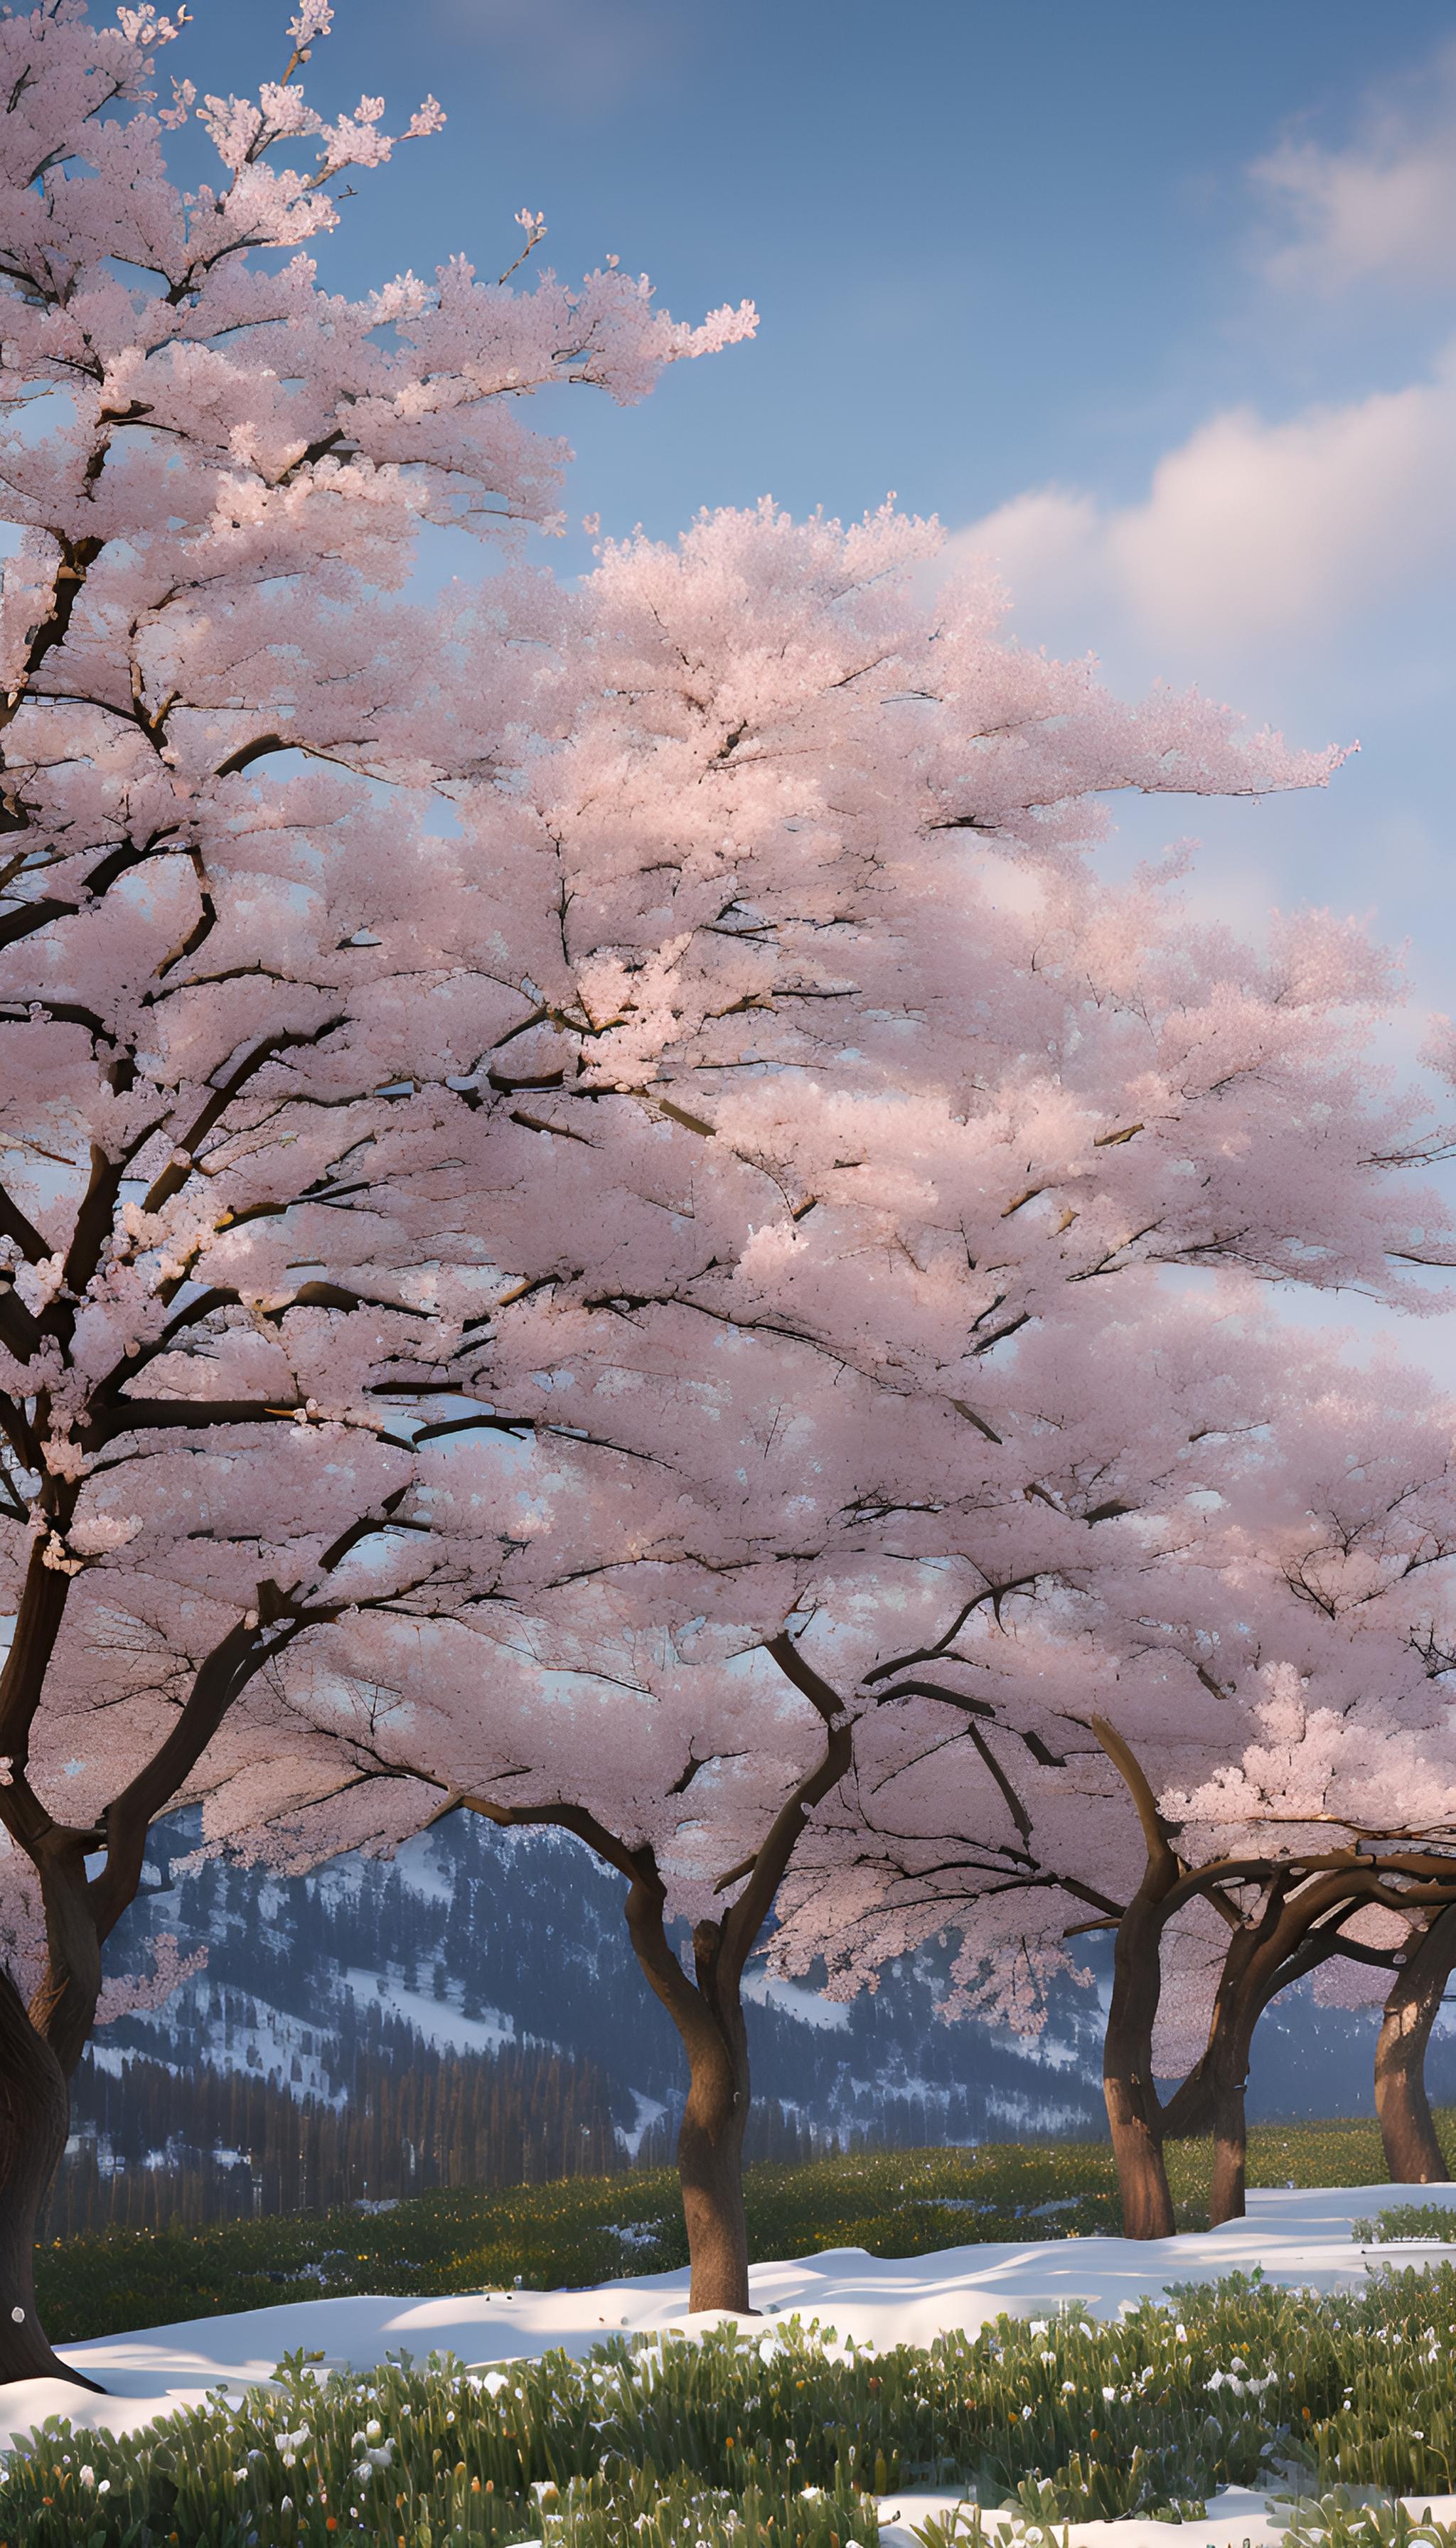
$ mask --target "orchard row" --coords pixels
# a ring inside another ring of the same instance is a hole
[[[200,1802],[208,1843],[298,1870],[462,1810],[567,1830],[622,1877],[628,1942],[681,2031],[689,2080],[680,2158],[696,2305],[747,2303],[741,2145],[752,2086],[741,1976],[772,1916],[777,1966],[853,1991],[932,1935],[957,1942],[952,2003],[1033,2031],[1088,1929],[1117,1935],[1107,2087],[1128,2230],[1168,2230],[1167,2131],[1214,2131],[1216,2218],[1242,2203],[1242,2085],[1259,2011],[1295,1977],[1391,2001],[1378,2089],[1397,2174],[1436,2166],[1418,2060],[1456,1941],[1452,1420],[1422,1375],[1353,1364],[1276,1310],[1291,1287],[1418,1309],[1456,1234],[1429,1171],[1452,1154],[1446,1035],[1409,1087],[1375,1060],[1399,978],[1353,924],[1307,913],[1248,945],[1184,906],[1178,858],[1121,884],[1097,869],[1109,793],[1263,796],[1335,771],[1192,693],[1129,704],[1001,632],[1002,597],[919,520],[704,514],[676,543],[608,542],[576,592],[525,563],[520,536],[555,517],[564,451],[527,424],[527,399],[594,388],[631,402],[670,364],[747,336],[751,308],[677,324],[610,261],[582,284],[482,278],[458,256],[351,299],[320,279],[346,179],[438,128],[433,98],[392,138],[376,100],[328,122],[299,83],[330,9],[302,0],[281,81],[154,111],[151,60],[180,31],[145,6],[107,28],[68,4],[0,20],[0,361],[8,520],[0,631],[0,1604],[14,1620],[1,1683],[0,2380],[61,2371],[36,2320],[29,2233],[67,2132],[67,2082],[95,2026],[186,1969],[165,1944],[149,1977],[103,1976],[158,1819]],[[184,191],[167,172],[168,135],[199,119],[221,161],[215,187]],[[422,523],[468,568],[433,598],[409,587]],[[479,537],[514,543],[500,574],[473,565]]]

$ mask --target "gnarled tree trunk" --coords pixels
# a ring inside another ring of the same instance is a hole
[[[1125,2237],[1147,2240],[1173,2235],[1175,2223],[1162,2146],[1162,2115],[1152,2076],[1151,2046],[1160,1982],[1158,1952],[1162,1924],[1157,1905],[1141,1887],[1117,1928],[1113,1994],[1104,2042],[1104,2090],[1118,2176]]]
[[[1421,1931],[1412,1933],[1412,1944],[1387,1997],[1375,2057],[1375,2103],[1389,2174],[1394,2183],[1423,2184],[1449,2181],[1450,2171],[1438,2141],[1424,2084],[1424,2058],[1432,2025],[1456,1957],[1456,1904],[1434,1914]]]
[[[1210,2226],[1244,2217],[1246,2206],[1246,2095],[1249,2048],[1242,2029],[1235,2029],[1230,2037],[1223,2035],[1205,2053],[1164,2109],[1165,2138],[1197,2138],[1212,2133],[1214,2148],[1210,2200]]]
[[[56,1823],[30,1783],[28,1746],[61,1617],[61,1598],[50,1588],[70,1581],[62,1574],[46,1583],[33,1565],[12,1645],[0,1678],[0,1745],[8,1746],[0,1815],[10,1841],[30,1859],[39,1884],[46,1922],[46,1968],[28,2010],[9,1975],[0,1967],[0,2381],[49,2375],[92,2390],[98,2386],[55,2356],[37,2320],[32,2271],[37,2227],[69,2132],[69,2083],[91,2034],[101,1987],[103,1944],[138,1889],[148,1828],[180,1788],[236,1694],[256,1670],[268,1630],[258,1633],[257,1615],[228,1632],[198,1670],[187,1699],[157,1749],[90,1830]],[[86,1870],[89,1855],[104,1852],[104,1864],[94,1878]]]
[[[0,1966],[0,2382],[49,2376],[94,2389],[97,2385],[55,2356],[38,2318],[34,2285],[34,2256],[38,2226],[69,2134],[69,2082],[91,2028],[100,1987],[101,1948],[86,1889],[86,1837],[53,1823],[30,1790],[24,1750],[32,1712],[59,1632],[69,1579],[44,1567],[39,1545],[32,1558],[12,1645],[0,1678],[0,1736],[12,1745],[3,1791],[3,1817],[12,1845],[30,1855],[46,1914],[47,1967],[29,2010],[9,1973]]]
[[[1244,2217],[1246,2209],[1246,2067],[1231,2066],[1215,2084],[1213,2101],[1214,2160],[1210,2199],[1210,2227]]]
[[[1211,2226],[1244,2216],[1245,2206],[1247,2057],[1239,2057],[1238,2048],[1221,2036],[1205,2052],[1163,2108],[1164,2139],[1191,2139],[1213,2135],[1214,2162],[1210,2201]]]
[[[742,2171],[744,2138],[752,2101],[747,2033],[739,1989],[740,1973],[724,1951],[726,1922],[702,1921],[693,1931],[694,1983],[689,1983],[665,1934],[663,1889],[654,1869],[634,1879],[627,1901],[627,1925],[643,1971],[677,2025],[688,2063],[688,2091],[679,2135],[678,2161],[690,2264],[689,2309],[753,2315],[748,2278],[748,2246]]]
[[[1209,2043],[1201,2065],[1214,2143],[1210,2206],[1210,2227],[1244,2217],[1246,2206],[1246,2090],[1252,2038],[1257,2019],[1278,1985],[1279,1965],[1274,1939],[1283,1898],[1276,1893],[1257,1925],[1240,1924],[1230,1935],[1215,2003]]]
[[[823,1730],[823,1751],[815,1767],[791,1789],[754,1855],[719,1878],[718,1892],[741,1886],[721,1920],[701,1920],[694,1929],[691,1979],[667,1937],[665,1887],[652,1846],[636,1846],[615,1835],[587,1808],[561,1801],[533,1806],[508,1805],[454,1789],[444,1811],[463,1805],[505,1827],[552,1826],[569,1831],[629,1880],[624,1915],[642,1971],[677,2027],[688,2061],[688,2092],[679,2138],[678,2156],[690,2264],[689,2308],[752,2315],[741,2158],[752,2096],[747,2036],[741,1996],[742,1974],[812,1809],[846,1774],[852,1763],[851,1724],[839,1698],[781,1631],[764,1649],[811,1704]]]
[[[97,2385],[55,2355],[44,2332],[35,2307],[34,2254],[38,2220],[65,2145],[69,2127],[69,2080],[52,2050],[36,2029],[10,1977],[0,1969],[0,2384],[37,2377],[59,2378],[93,2390]]]
[[[35,1834],[32,1845],[46,1915],[48,1965],[28,2010],[10,1976],[0,1969],[0,2381],[49,2375],[92,2389],[99,2386],[56,2357],[39,2322],[34,2294],[34,2255],[38,2225],[68,2138],[71,2078],[90,2035],[101,1985],[101,1945],[82,1835],[51,1823]]]
[[[748,2278],[748,2246],[742,2171],[744,2138],[751,2103],[746,2041],[740,2053],[730,2047],[691,2058],[689,2088],[678,2141],[678,2163],[691,2263],[689,2306],[691,2310],[728,2310],[751,2315]]]
[[[1210,2204],[1211,2227],[1246,2216],[1246,2094],[1254,2030],[1272,1999],[1337,1950],[1338,1927],[1316,1927],[1339,1907],[1339,1880],[1326,1878],[1290,1898],[1291,1873],[1276,1877],[1257,1920],[1239,1919],[1230,1934],[1214,2006],[1207,2048],[1164,2111],[1168,2137],[1192,2137],[1211,2130],[1214,2143]]]
[[[1125,2237],[1149,2240],[1173,2235],[1175,2223],[1163,2152],[1162,2112],[1152,2075],[1152,2038],[1161,1989],[1160,1950],[1168,1903],[1183,1872],[1149,1784],[1128,1743],[1107,1720],[1094,1715],[1091,1727],[1127,1785],[1138,1812],[1146,1852],[1142,1880],[1117,1925],[1113,1990],[1104,2045],[1104,2089],[1119,2183]]]

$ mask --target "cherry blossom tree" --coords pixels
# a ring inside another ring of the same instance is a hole
[[[688,2077],[678,2154],[691,2264],[690,2307],[749,2311],[747,2238],[740,2170],[752,2089],[741,1980],[783,1872],[819,1799],[842,1777],[850,1762],[850,1721],[837,1696],[801,1659],[788,1632],[746,1648],[741,1633],[674,1616],[682,1573],[642,1563],[628,1597],[579,1600],[575,1637],[558,1614],[468,1629],[449,1624],[390,1640],[361,1617],[285,1673],[289,1705],[332,1764],[332,1782],[308,1806],[296,1776],[286,1806],[260,1825],[255,1787],[216,1791],[206,1809],[211,1846],[228,1842],[293,1873],[336,1853],[341,1825],[372,1848],[464,1807],[507,1828],[555,1827],[571,1834],[623,1879],[626,1930],[643,1974],[681,2034]],[[653,1595],[665,1622],[657,1631],[629,1622]],[[675,1920],[690,1929],[690,1962],[685,1965],[671,1933]],[[271,1747],[267,1775],[277,1783],[287,1741]]]
[[[1204,2048],[1173,2098],[1157,2112],[1155,2089],[1129,2101],[1136,2125],[1157,2140],[1210,2129],[1214,2139],[1211,2221],[1242,2217],[1245,2192],[1245,2091],[1255,2025],[1277,1993],[1337,1956],[1388,1966],[1395,1959],[1388,1944],[1367,1945],[1372,1922],[1379,1937],[1440,1921],[1456,1899],[1456,1857],[1449,1847],[1399,1846],[1399,1833],[1286,1857],[1270,1851],[1267,1834],[1239,1855],[1190,1866],[1180,1855],[1181,1833],[1157,1813],[1142,1820],[1148,1843],[1146,1875],[1136,1900],[1143,1919],[1119,1922],[1119,1943],[1149,1932],[1154,1970],[1159,1937],[1145,1914],[1171,1903],[1169,1918],[1195,1902],[1214,1908],[1224,1927]],[[1115,1994],[1122,2004],[1109,2029],[1109,2104],[1126,2079],[1139,2083],[1150,2074],[1134,2067],[1142,2049],[1138,1981],[1120,1969]],[[1198,1953],[1182,1958],[1183,2008],[1169,2033],[1175,2041],[1198,2005]],[[1153,2168],[1143,2165],[1139,2182],[1153,2177],[1161,2220],[1161,2187]],[[1151,2068],[1165,2066],[1153,2028]],[[1412,2078],[1405,2103],[1412,2110],[1419,2084]],[[1145,1807],[1136,1769],[1128,1781]]]
[[[1298,1622],[1314,1626],[1308,1645],[1285,1629],[1286,1660],[1263,1666],[1254,1739],[1209,1781],[1163,1800],[1180,1823],[1179,1848],[1203,1863],[1251,1861],[1250,1879],[1209,1894],[1229,1929],[1213,2004],[1207,2048],[1166,2114],[1169,2131],[1207,2114],[1214,2124],[1216,2218],[1243,2208],[1243,2091],[1254,2023],[1274,1993],[1308,1970],[1344,1971],[1357,1959],[1379,1971],[1428,1927],[1434,1941],[1393,1992],[1392,2024],[1377,2063],[1391,2143],[1401,2140],[1401,2110],[1416,2121],[1420,2011],[1451,1930],[1443,1914],[1456,1896],[1456,1774],[1447,1687],[1452,1662],[1451,1572],[1456,1536],[1448,1464],[1449,1410],[1420,1406],[1415,1381],[1377,1372],[1362,1392],[1337,1387],[1290,1427],[1285,1475],[1300,1478],[1292,1513],[1276,1517],[1268,1540]],[[1391,2064],[1392,2035],[1404,2010],[1414,2008],[1409,2065]]]
[[[789,522],[769,508],[703,520],[680,545],[613,548],[562,624],[558,737],[461,807],[482,882],[520,889],[532,1006],[491,1079],[534,1141],[494,1201],[503,1283],[459,1365],[461,1388],[536,1436],[532,1390],[616,1460],[613,1514],[630,1556],[613,1563],[562,1433],[531,1496],[539,1537],[585,1552],[506,1621],[504,1646],[577,1700],[508,1704],[494,1602],[462,1599],[457,1619],[487,1650],[350,1637],[335,1661],[283,1675],[339,1749],[339,1793],[425,1781],[500,1818],[558,1821],[623,1872],[635,1945],[683,2031],[691,2080],[684,2156],[697,2303],[747,2306],[737,2159],[749,2083],[737,1980],[773,1885],[804,1866],[839,1920],[853,1879],[815,1855],[840,1807],[837,1713],[877,1728],[948,1697],[974,1729],[994,1703],[960,1695],[1023,1606],[1040,1622],[1020,1651],[1064,1660],[1090,1576],[1146,1582],[1145,1525],[1188,1513],[1190,1441],[1235,1440],[1248,1407],[1237,1319],[1180,1315],[1163,1271],[1185,1265],[1408,1295],[1404,1263],[1450,1253],[1442,1208],[1409,1174],[1446,1141],[1369,1078],[1363,1042],[1394,977],[1355,933],[1314,919],[1282,928],[1268,957],[1186,922],[1164,877],[1100,888],[1085,857],[1103,824],[1092,790],[1254,788],[1325,774],[1198,702],[1160,694],[1135,711],[997,635],[997,596],[972,582],[925,602],[910,580],[936,535],[886,514],[855,528]],[[994,1742],[968,1735],[984,1790],[962,1829],[993,1872],[1033,1878],[1014,1786]],[[334,1845],[334,1796],[300,1818],[283,1795],[269,1831],[294,1866]],[[738,1681],[760,1653],[820,1691],[783,1756],[774,1675]],[[704,1966],[689,1979],[662,1943],[671,1912],[713,1925]],[[244,1841],[257,1797],[210,1808],[211,1835]],[[636,1702],[661,1711],[643,1769],[621,1731]],[[1031,1720],[1016,1738],[1026,1774],[1062,1770]],[[1094,1680],[1115,1699],[1119,1648],[1087,1633]],[[772,1692],[761,1736],[743,1722],[744,1688]],[[1205,1398],[1195,1426],[1163,1364]],[[1111,1793],[1116,1774],[1085,1727],[1085,1753]],[[1147,1667],[1148,1703],[1160,1723],[1167,1684]]]
[[[1415,1174],[1446,1138],[1369,1075],[1365,1043],[1396,979],[1355,931],[1306,918],[1260,955],[1179,913],[1171,871],[1111,891],[1091,870],[1107,790],[1258,793],[1324,780],[1338,756],[1295,754],[1193,695],[1118,704],[1091,676],[1005,643],[996,595],[970,580],[922,596],[938,534],[885,513],[849,529],[760,511],[704,518],[680,545],[611,547],[577,597],[517,572],[418,610],[398,596],[418,518],[477,528],[540,511],[555,464],[518,426],[518,395],[564,373],[633,396],[661,363],[743,333],[743,313],[679,331],[614,272],[517,298],[454,266],[355,307],[321,295],[306,260],[260,276],[243,250],[322,227],[338,154],[381,155],[373,113],[314,133],[288,79],[256,108],[204,103],[229,182],[191,208],[166,191],[155,118],[90,119],[92,46],[138,109],[142,51],[66,14],[6,25],[30,154],[16,163],[18,380],[70,406],[49,440],[18,435],[10,764],[16,845],[6,892],[9,1526],[17,1628],[0,1694],[1,1820],[41,1870],[54,1957],[33,2019],[14,1994],[15,2062],[73,2059],[151,1817],[202,1794],[231,1831],[312,1811],[320,1849],[351,1846],[358,1688],[403,1828],[422,1786],[595,1816],[615,1848],[654,1846],[670,1742],[623,1800],[611,1718],[562,1766],[544,1703],[505,1759],[490,1734],[500,1622],[605,1690],[625,1638],[670,1678],[696,1635],[721,1685],[762,1648],[794,1695],[794,1747],[759,1740],[725,1827],[706,1816],[699,1863],[723,1893],[716,2076],[741,2103],[728,1998],[768,1876],[813,1828],[842,1729],[1024,1595],[1075,1599],[1090,1547],[1140,1549],[1131,1515],[1166,1495],[1157,1386],[1145,1442],[1117,1443],[1107,1387],[1161,1331],[1164,1274],[1189,1268],[1406,1296],[1411,1263],[1448,1261],[1448,1220]],[[432,1758],[403,1742],[397,1640],[447,1615],[487,1642],[479,1703]],[[350,1644],[307,1736],[297,1752],[278,1715],[330,1630]],[[701,2218],[732,2204],[738,2107],[718,2102]],[[306,134],[322,155],[307,179],[265,170],[269,140]],[[738,2295],[739,2232],[717,2217],[722,2293]]]
[[[1357,1961],[1348,1953],[1323,1966],[1315,1984],[1316,1997],[1327,2005],[1351,2008],[1382,2007],[1374,2063],[1375,2104],[1389,2174],[1395,2183],[1448,2182],[1451,2171],[1434,2127],[1423,2070],[1430,2037],[1456,1957],[1456,1905],[1410,1916],[1390,1911],[1371,1911],[1352,1924]]]
[[[0,1822],[36,1876],[47,1943],[39,1980],[22,1954],[0,1990],[0,2378],[61,2370],[36,2323],[30,2275],[33,2220],[65,2135],[66,2082],[94,2021],[105,1940],[136,1888],[148,1823],[179,1800],[258,1668],[346,1602],[424,1599],[441,1574],[427,1535],[427,1427],[484,1247],[479,1207],[440,1234],[474,1066],[501,994],[461,917],[468,889],[431,810],[444,783],[489,765],[520,717],[529,679],[503,635],[500,592],[473,615],[467,679],[459,602],[432,613],[401,599],[421,521],[476,535],[550,523],[565,452],[523,422],[520,399],[557,381],[638,398],[665,364],[748,333],[751,310],[681,328],[610,265],[571,292],[544,273],[529,292],[480,280],[463,258],[352,302],[322,288],[307,246],[336,225],[341,178],[439,127],[432,99],[393,137],[374,98],[329,123],[305,101],[297,75],[329,23],[327,0],[302,0],[284,73],[254,100],[204,98],[183,80],[155,113],[150,58],[178,30],[144,5],[98,27],[70,0],[0,22],[0,213],[7,514],[21,534],[0,594],[0,1566],[14,1629],[0,1682]],[[109,1613],[91,1575],[125,1580],[150,1644],[113,1711],[93,1710],[74,1779],[54,1746]],[[221,179],[186,196],[166,176],[164,136],[196,115],[218,149]],[[521,585],[521,648],[546,602]]]
[[[1322,1997],[1350,2000],[1350,1966],[1364,1966],[1388,2007],[1376,2063],[1377,2106],[1393,2176],[1440,2167],[1419,2070],[1453,1952],[1451,1907],[1456,1901],[1456,1777],[1447,1687],[1452,1661],[1450,1561],[1456,1550],[1442,1443],[1410,1426],[1404,1445],[1374,1431],[1389,1392],[1345,1449],[1344,1470],[1313,1498],[1306,1544],[1283,1555],[1299,1606],[1314,1609],[1325,1631],[1323,1656],[1264,1669],[1267,1695],[1252,1744],[1193,1793],[1163,1799],[1179,1820],[1179,1843],[1205,1864],[1229,1863],[1236,1881],[1209,1895],[1229,1925],[1204,2050],[1164,2116],[1170,2132],[1214,2124],[1216,2219],[1243,2209],[1243,2095],[1254,2024],[1276,1991],[1320,1966]]]
[[[1170,1496],[1134,1515],[1138,1561],[1063,1575],[1058,1599],[937,1668],[937,1685],[857,1734],[857,1795],[840,1831],[817,1836],[829,1883],[804,1864],[784,1891],[776,1956],[787,1971],[826,1956],[835,1988],[852,1991],[883,1962],[949,1925],[961,1935],[954,2002],[1037,2028],[1048,1973],[1068,1969],[1069,1939],[1099,1926],[1116,1932],[1116,1965],[1104,2066],[1128,2234],[1166,2235],[1174,2225],[1161,2148],[1169,2133],[1214,2130],[1214,2219],[1243,2209],[1243,2089],[1254,2026],[1276,1992],[1336,1956],[1388,1966],[1392,1940],[1456,1899],[1456,1765],[1445,1685],[1451,1660],[1449,1415],[1413,1377],[1390,1370],[1362,1376],[1276,1335],[1245,1334],[1230,1360],[1178,1373],[1162,1348],[1165,1417],[1186,1433]],[[1186,2067],[1190,2074],[1165,2108],[1153,2082]],[[1000,1788],[1000,1861],[985,1844],[997,1832],[991,1783]]]

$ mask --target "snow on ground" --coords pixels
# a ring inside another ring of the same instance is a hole
[[[1074,2299],[1108,2319],[1175,2284],[1260,2268],[1270,2280],[1326,2291],[1357,2286],[1374,2265],[1456,2261],[1456,2184],[1418,2188],[1418,2199],[1452,2210],[1453,2239],[1377,2249],[1353,2244],[1351,2225],[1417,2191],[1381,2184],[1340,2190],[1253,2191],[1246,2220],[1153,2243],[1102,2237],[970,2244],[912,2259],[880,2259],[852,2247],[751,2268],[751,2298],[766,2318],[796,2315],[863,2342],[927,2344],[942,2330],[976,2329],[999,2315],[1049,2316]],[[48,2414],[67,2413],[77,2428],[129,2430],[223,2386],[231,2394],[268,2377],[285,2350],[320,2348],[326,2367],[370,2368],[391,2350],[449,2351],[471,2366],[538,2354],[557,2346],[579,2356],[610,2332],[672,2327],[690,2332],[717,2321],[688,2314],[685,2270],[576,2290],[471,2293],[433,2298],[355,2296],[283,2302],[268,2308],[60,2346],[61,2356],[105,2387],[101,2396],[49,2380],[0,2386],[0,2434],[18,2437]],[[1260,2548],[1273,2539],[1261,2496],[1231,2491],[1215,2501],[1204,2523],[1192,2524],[1189,2548]],[[1070,2525],[1073,2548],[1168,2548],[1166,2523],[1125,2521]],[[907,2524],[954,2505],[956,2497],[943,2493],[886,2496],[881,2536],[890,2548],[914,2548]],[[1456,2498],[1428,2500],[1438,2518],[1456,2519]]]
[[[1246,2489],[1228,2489],[1210,2499],[1204,2520],[1184,2525],[1188,2533],[1186,2548],[1282,2548],[1288,2507],[1277,2518],[1270,2515],[1266,2496]],[[879,2540],[882,2548],[921,2548],[912,2532],[931,2515],[944,2522],[961,2501],[955,2492],[901,2493],[881,2500]],[[1068,2548],[1168,2548],[1168,2523],[1148,2517],[1065,2524]],[[1405,2500],[1415,2516],[1456,2522],[1456,2495]],[[994,2539],[998,2527],[1009,2548],[1016,2535],[1009,2516],[983,2515],[984,2527]]]

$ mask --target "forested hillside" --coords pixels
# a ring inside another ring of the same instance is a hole
[[[616,1882],[562,1835],[506,1835],[462,1815],[388,1861],[350,1861],[293,1883],[214,1862],[181,1871],[197,1834],[179,1828],[119,1942],[117,1963],[141,1961],[147,1937],[169,1931],[208,1961],[159,2013],[122,2018],[106,2030],[78,2077],[73,2139],[51,2209],[51,2234],[116,2221],[136,2226],[396,2198],[442,2184],[500,2185],[609,2169],[669,2155],[681,2091],[678,2043],[626,1950]],[[1101,2133],[1100,1993],[1064,1987],[1040,2045],[938,2019],[938,1958],[930,1953],[846,2008],[762,1979],[753,2013],[754,2155],[793,2158],[833,2144],[923,2144]],[[1273,2010],[1257,2039],[1253,2106],[1268,2116],[1363,2111],[1369,2102],[1369,2024],[1304,2002]],[[1438,2036],[1430,2061],[1435,2093],[1456,2089],[1456,2045]]]

